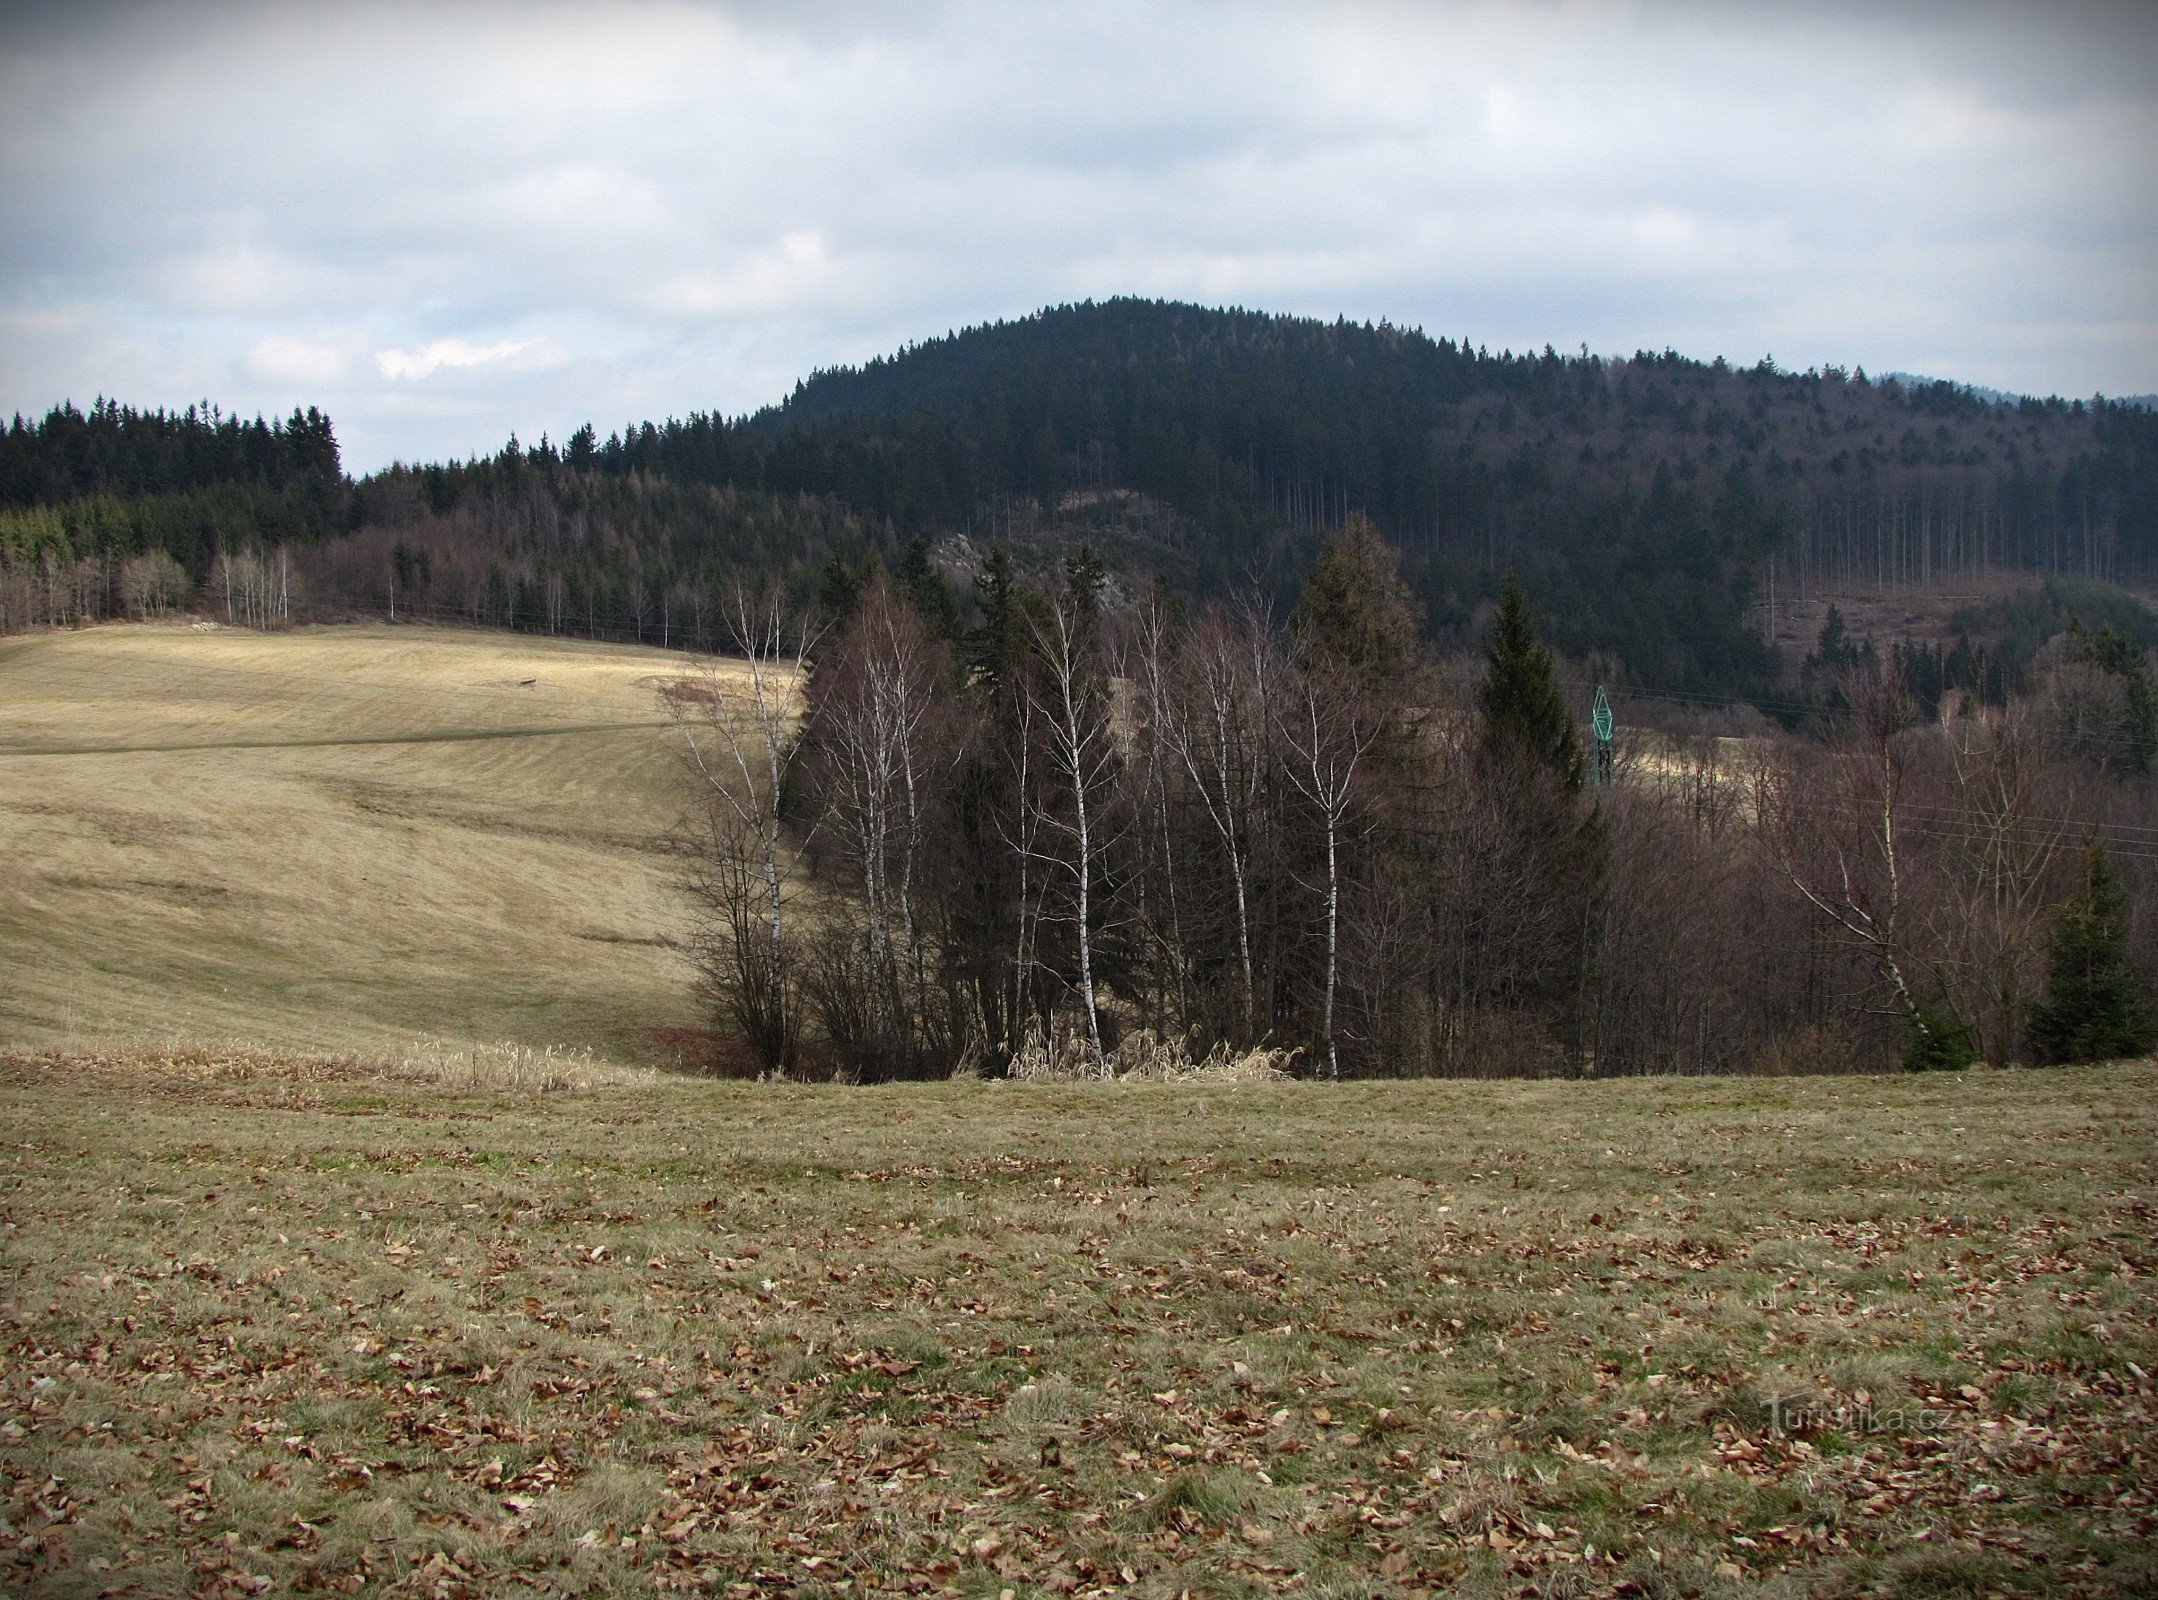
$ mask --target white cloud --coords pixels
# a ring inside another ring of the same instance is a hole
[[[773,247],[752,251],[733,267],[717,274],[692,274],[673,279],[651,292],[650,304],[657,311],[700,317],[726,317],[751,312],[769,312],[811,301],[833,281],[834,273],[822,236],[813,232],[789,233]]]
[[[299,384],[331,384],[342,378],[348,369],[348,353],[335,345],[290,335],[271,335],[256,340],[248,349],[247,364],[253,372],[268,379]]]
[[[2158,10],[1837,0],[1797,11],[1686,0],[1342,0],[1054,0],[1026,7],[948,0],[901,8],[708,0],[557,0],[544,6],[363,4],[298,12],[266,0],[181,0],[0,22],[0,359],[0,412],[105,392],[148,404],[211,397],[244,410],[325,405],[355,466],[492,449],[503,437],[769,402],[811,369],[1071,296],[1158,293],[1417,324],[1493,346],[1647,348],[1944,372],[2013,389],[2132,392],[2158,388],[2158,333],[2147,310],[2158,268]]]
[[[375,361],[383,377],[414,381],[427,378],[442,368],[464,369],[512,361],[520,357],[529,358],[523,363],[526,367],[555,364],[560,359],[544,337],[477,345],[461,338],[452,337],[434,340],[409,350],[386,349],[375,352]]]

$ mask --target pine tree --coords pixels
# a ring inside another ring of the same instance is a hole
[[[2060,913],[2049,948],[2049,981],[2045,997],[2029,1008],[2029,1040],[2041,1062],[2058,1063],[2106,1060],[2140,1055],[2158,1044],[2158,1018],[2127,955],[2124,895],[2101,846],[2094,838],[2084,853],[2084,881],[2081,891]]]
[[[1552,652],[1539,640],[1524,589],[1511,571],[1485,642],[1486,669],[1479,695],[1487,757],[1498,760],[1525,755],[1554,772],[1570,794],[1580,794],[1587,775],[1578,730],[1558,685]]]
[[[1077,608],[1077,613],[1090,633],[1098,626],[1108,574],[1106,564],[1090,542],[1082,541],[1064,562],[1064,576]]]
[[[844,624],[851,616],[866,586],[869,574],[867,568],[857,568],[840,551],[833,551],[820,574],[817,592],[817,609],[827,623],[834,627]]]

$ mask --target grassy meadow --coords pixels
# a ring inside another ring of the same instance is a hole
[[[101,627],[0,641],[0,1045],[149,1044],[208,1040],[332,1052],[480,1042],[590,1049],[609,1059],[667,1060],[659,1030],[696,1023],[685,964],[661,943],[683,924],[663,839],[679,815],[681,783],[655,688],[683,659],[655,650],[428,627],[348,626],[268,634],[181,624]]]
[[[2157,1352],[2151,1066],[1879,1079],[1213,1086],[959,1084],[858,1090],[695,1081],[662,1075],[389,1070],[291,1055],[133,1052],[0,1059],[10,1132],[0,1156],[0,1457],[7,1471],[0,1586],[7,1594],[501,1594],[1581,1596],[2149,1594],[2158,1584],[2153,1505]]]
[[[514,1594],[1348,1596],[2130,1595],[2157,1592],[2156,1066],[1886,1079],[1161,1086],[956,1083],[858,1090],[703,1081],[667,1072],[673,1030],[696,1025],[665,838],[682,792],[654,689],[679,661],[661,652],[426,628],[326,627],[277,636],[184,626],[96,628],[0,643],[0,1595]]]

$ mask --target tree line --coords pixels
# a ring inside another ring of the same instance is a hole
[[[0,627],[120,613],[119,565],[162,549],[199,585],[225,552],[287,553],[297,603],[323,614],[360,610],[672,642],[683,610],[697,639],[734,587],[778,584],[804,602],[830,557],[893,563],[919,538],[956,570],[998,540],[1039,575],[1084,537],[1128,587],[1163,576],[1195,603],[1251,592],[1286,613],[1323,540],[1357,514],[1389,540],[1435,641],[1466,648],[1509,568],[1537,587],[1557,647],[1623,683],[1718,698],[1772,699],[1786,668],[1767,643],[1780,601],[1824,586],[1930,584],[1961,572],[2007,570],[2116,580],[2158,573],[2158,416],[2111,402],[1989,401],[1954,387],[1642,353],[1630,358],[1499,353],[1401,328],[1120,299],[1067,307],[930,341],[861,368],[814,373],[785,402],[741,419],[702,414],[521,445],[469,461],[396,466],[353,482],[341,476],[331,425],[315,411],[244,423],[203,406],[176,413],[65,407],[0,433]]]
[[[1292,606],[1279,615],[1250,593],[1187,609],[1163,589],[1111,610],[1101,561],[1082,546],[1048,582],[1028,583],[999,546],[984,560],[971,626],[922,577],[873,570],[811,612],[739,596],[729,625],[742,658],[710,664],[668,690],[701,805],[686,852],[703,986],[716,1014],[764,1071],[875,1080],[1011,1070],[1021,1060],[1104,1076],[1140,1051],[1289,1050],[1311,1076],[1786,1071],[2066,1058],[2147,1048],[2158,947],[2150,779],[2073,716],[2093,661],[2055,662],[2044,693],[1922,718],[1891,659],[1846,662],[1836,716],[1778,740],[1630,738],[1604,781],[1521,583],[1507,583],[1471,659],[1434,656],[1393,545],[1353,515],[1327,542]]]
[[[86,412],[64,402],[34,422],[17,414],[0,434],[0,508],[59,504],[81,499],[168,494],[236,485],[280,489],[302,485],[315,491],[320,509],[327,515],[341,508],[345,482],[332,423],[317,408],[295,409],[288,418],[243,420],[206,402],[174,412],[138,409],[101,398]]]

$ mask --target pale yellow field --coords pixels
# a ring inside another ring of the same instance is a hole
[[[0,1044],[43,1045],[189,1040],[376,1052],[421,1042],[559,1044],[648,1061],[671,1058],[655,1031],[698,1022],[683,958],[662,943],[685,925],[663,841],[680,814],[684,789],[656,689],[685,659],[656,650],[411,626],[335,626],[276,635],[181,625],[108,627],[0,641]]]

